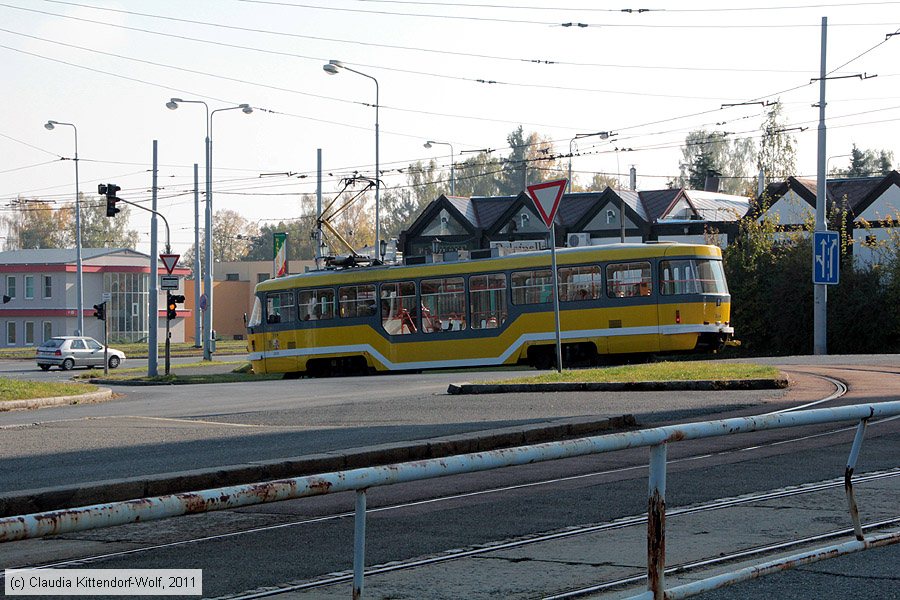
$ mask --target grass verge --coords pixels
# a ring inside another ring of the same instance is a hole
[[[69,383],[39,382],[4,378],[0,378],[0,402],[6,401],[77,395],[98,391],[98,386],[84,383]]]
[[[775,379],[781,376],[779,370],[770,366],[745,363],[724,363],[712,361],[691,361],[689,362],[663,362],[639,365],[632,365],[580,370],[565,370],[561,373],[553,372],[534,376],[489,382],[503,384],[553,383],[576,382],[617,382],[718,380]]]
[[[249,362],[243,361],[235,361],[229,362],[219,361],[213,362],[204,361],[190,364],[170,365],[170,375],[159,375],[152,377],[146,376],[146,370],[141,368],[119,369],[104,376],[97,371],[89,371],[75,377],[79,379],[95,379],[101,377],[105,380],[125,383],[148,384],[187,384],[228,383],[282,379],[283,374],[258,375],[251,372]],[[235,365],[230,373],[187,373],[177,374],[177,370],[197,369],[201,370],[213,366],[219,367],[223,365]]]

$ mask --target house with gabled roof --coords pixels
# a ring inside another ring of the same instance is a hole
[[[703,243],[710,229],[725,234],[721,239],[728,239],[737,233],[736,222],[749,211],[750,199],[711,192],[677,189],[638,191],[607,188],[601,192],[585,192],[564,194],[554,221],[557,247],[617,243],[621,241],[623,220],[626,243],[665,240]],[[466,198],[441,196],[424,209],[413,223],[400,235],[399,244],[406,258],[463,249],[469,251],[501,247],[525,250],[547,248],[548,233],[529,196],[523,192],[516,196]]]
[[[880,250],[889,235],[889,228],[897,226],[897,221],[900,216],[900,173],[893,171],[884,176],[853,178],[830,179],[826,181],[826,207],[829,229],[836,231],[842,229],[841,218],[846,219],[842,227],[853,234],[850,249],[857,264],[871,264],[881,261]],[[774,219],[779,226],[786,230],[799,229],[808,222],[814,221],[816,206],[816,179],[789,177],[786,181],[769,184],[763,196],[757,200],[759,208],[755,217]]]

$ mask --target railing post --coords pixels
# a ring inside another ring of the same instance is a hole
[[[663,600],[665,587],[664,575],[665,567],[665,498],[666,476],[667,444],[663,443],[651,447],[649,469],[648,530],[647,528],[648,551],[648,588],[653,594],[654,600]]]
[[[844,478],[844,484],[850,513],[857,541],[863,541],[864,537],[861,526],[859,512],[852,485],[852,477],[860,451],[867,423],[867,419],[861,419],[858,425],[848,460]]]
[[[356,495],[354,527],[354,549],[353,572],[353,585],[352,596],[353,600],[361,600],[363,591],[364,569],[365,561],[366,489],[358,489]]]

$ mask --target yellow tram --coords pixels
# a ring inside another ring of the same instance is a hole
[[[256,285],[254,308],[248,321],[248,350],[254,372],[312,375],[529,364],[542,369],[555,365],[555,335],[550,250],[477,259],[398,266],[391,265],[322,270],[269,280]],[[731,340],[730,301],[719,247],[661,242],[558,249],[557,258],[560,331],[564,364],[589,363],[660,353],[715,352]]]

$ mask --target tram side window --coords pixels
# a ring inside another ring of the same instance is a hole
[[[383,329],[390,335],[404,335],[418,332],[418,308],[416,304],[416,284],[412,281],[385,283],[381,285],[381,316]]]
[[[560,300],[565,301],[580,301],[595,300],[601,298],[602,278],[600,267],[595,265],[582,266],[562,268],[558,270],[560,290]]]
[[[532,271],[526,271],[512,272],[511,277],[512,298],[514,304],[519,305],[537,304],[552,301],[552,279],[550,270],[534,270]]]
[[[293,292],[273,292],[266,295],[266,319],[268,324],[283,323],[289,323],[295,321],[297,317],[296,307]]]
[[[610,264],[606,267],[607,275],[607,296],[612,297],[631,297],[650,296],[652,291],[651,267],[649,262],[636,262],[632,263],[624,263]]]
[[[335,298],[334,291],[330,288],[316,288],[314,289],[301,290],[298,294],[298,302],[300,318],[305,321],[316,320],[326,320],[334,318],[334,312]]]
[[[421,331],[428,333],[449,331],[455,326],[457,331],[462,328],[462,323],[465,317],[465,292],[464,281],[462,277],[425,280],[420,282],[421,300]]]
[[[339,310],[341,318],[366,317],[376,314],[377,308],[375,289],[375,285],[370,285],[348,286],[340,287],[338,291],[339,297]]]
[[[728,293],[723,268],[720,261],[700,259],[683,259],[681,260],[668,260],[660,262],[660,292],[665,295],[711,293],[721,294]]]
[[[469,277],[471,315],[472,319],[472,329],[478,329],[493,328],[501,326],[507,319],[507,286],[505,274],[500,273],[475,276]]]

